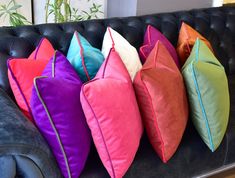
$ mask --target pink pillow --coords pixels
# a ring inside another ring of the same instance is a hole
[[[144,38],[144,42],[142,46],[140,48],[139,52],[142,62],[144,63],[157,42],[157,41],[161,41],[167,49],[175,62],[178,68],[180,68],[179,60],[175,49],[173,45],[170,42],[162,33],[152,26],[150,25],[148,25]]]
[[[134,81],[134,85],[137,97],[138,102],[142,116],[143,121],[150,141],[154,149],[161,158],[163,162],[167,162],[172,156],[175,152],[181,140],[187,123],[188,115],[188,105],[187,101],[186,92],[184,85],[183,77],[173,61],[171,56],[164,45],[160,42],[157,42],[154,48],[148,57],[143,67],[137,74]]]
[[[83,85],[81,93],[81,102],[86,118],[87,122],[92,134],[93,139],[100,157],[111,178],[119,178],[123,177],[133,160],[137,151],[143,130],[142,123],[131,79],[125,66],[124,65],[117,52],[112,48],[107,58],[101,67],[96,76],[92,81]]]

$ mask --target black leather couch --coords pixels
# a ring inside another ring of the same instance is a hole
[[[175,12],[149,15],[137,17],[117,18],[58,24],[46,24],[31,26],[24,26],[15,28],[5,27],[0,27],[0,178],[11,178],[15,177],[24,178],[59,178],[61,175],[54,158],[47,144],[36,128],[29,122],[26,119],[14,103],[14,98],[8,82],[6,60],[10,57],[28,57],[43,36],[47,37],[53,44],[55,48],[66,54],[73,32],[77,30],[88,39],[91,44],[101,49],[103,36],[107,26],[110,26],[119,32],[133,45],[138,49],[142,43],[144,33],[148,24],[155,26],[176,46],[178,33],[182,20],[191,25],[210,41],[213,47],[215,54],[226,69],[229,83],[231,102],[231,109],[230,118],[226,134],[222,143],[218,149],[213,154],[205,145],[195,130],[191,122],[189,122],[182,141],[176,153],[167,164],[163,164],[148,142],[146,135],[143,136],[139,149],[134,161],[125,176],[127,178],[140,178],[173,177],[180,178],[198,176],[206,176],[226,170],[235,166],[235,68],[235,7],[223,7],[221,8],[214,8]],[[88,160],[81,177],[94,178],[102,178],[109,177],[100,160],[93,145]]]

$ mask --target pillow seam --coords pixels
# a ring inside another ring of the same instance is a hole
[[[34,57],[35,61],[37,59],[37,55],[42,43],[45,39],[46,38],[42,38],[39,43],[39,44],[36,49],[36,51]]]
[[[211,130],[210,130],[208,118],[207,119],[206,113],[203,102],[201,96],[198,83],[196,77],[196,75],[195,70],[193,65],[194,63],[193,61],[190,65],[190,67],[192,71],[193,78],[194,84],[195,85],[198,98],[200,105],[204,120],[206,124],[207,132],[209,138],[210,146],[213,153],[214,151],[214,147],[213,140],[211,134]]]
[[[18,81],[15,76],[10,66],[10,64],[9,64],[11,59],[8,59],[7,64],[9,70],[13,80],[14,80],[17,86],[17,88],[18,88],[23,99],[26,106],[27,106],[30,116],[33,118],[32,116],[32,112],[30,106],[29,108],[29,104],[28,104],[24,94],[23,93],[23,92],[20,86]]]
[[[43,106],[43,107],[47,114],[47,118],[49,119],[51,126],[55,133],[57,138],[58,143],[59,141],[60,148],[62,152],[64,159],[67,169],[67,171],[69,178],[73,177],[71,176],[71,172],[69,162],[66,154],[65,151],[64,147],[56,127],[54,123],[47,107],[38,89],[38,87],[36,81],[38,79],[42,78],[46,78],[46,76],[39,76],[41,77],[36,77],[34,80],[34,84],[37,95],[37,97],[38,97],[40,101]]]
[[[155,117],[157,123],[157,117],[154,111],[153,106],[153,102],[151,98],[150,94],[143,80],[142,79],[141,75],[142,71],[141,69],[140,74],[140,79],[143,85],[145,90],[146,90],[148,96],[151,102],[151,109]],[[166,162],[165,154],[163,153],[165,153],[164,150],[164,144],[161,133],[160,134],[160,130],[157,124],[156,125],[156,129],[158,134],[159,134],[161,142],[162,142],[163,146],[161,150],[163,157],[163,161]]]
[[[82,61],[82,65],[85,73],[88,80],[89,82],[90,78],[90,77],[85,64],[84,54],[84,50],[79,37],[78,36],[78,32],[75,32],[75,34],[78,44],[80,47],[80,53]]]
[[[94,111],[91,106],[91,105],[88,100],[85,94],[84,87],[86,85],[83,85],[82,88],[82,93],[84,97],[84,98],[89,106],[91,111],[92,111],[92,112],[94,116],[100,132],[101,134],[102,139],[105,147],[106,152],[109,158],[109,160],[113,174],[114,178],[116,178],[116,177],[113,164],[112,161],[110,153],[109,153],[107,145],[105,140],[104,137],[102,130],[100,126],[100,124]]]

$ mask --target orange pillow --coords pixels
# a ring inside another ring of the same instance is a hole
[[[54,53],[54,49],[50,43],[46,38],[43,38],[36,49],[35,50],[30,56],[31,57],[27,58],[9,59],[7,65],[8,63],[8,74],[9,82],[17,103],[21,110],[29,120],[33,121],[33,119],[29,103],[30,103],[31,96],[34,78],[41,75],[45,67]]]
[[[206,44],[211,50],[213,52],[211,45],[208,40],[199,33],[197,31],[187,24],[183,22],[181,26],[178,39],[177,50],[178,55],[180,59],[181,66],[183,66],[183,65],[189,56],[195,43],[197,38],[198,38],[206,43]]]
[[[148,57],[145,63],[142,68],[137,74],[134,80],[134,86],[136,94],[144,125],[149,139],[154,149],[162,160],[163,162],[167,162],[172,156],[175,152],[181,140],[187,123],[188,117],[188,106],[185,88],[183,78],[180,72],[170,54],[162,43],[158,41]]]

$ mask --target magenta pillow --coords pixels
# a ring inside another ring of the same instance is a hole
[[[56,51],[55,56],[50,61],[43,72],[41,77],[36,77],[34,80],[34,87],[32,92],[31,103],[32,112],[36,123],[40,131],[46,139],[52,150],[55,156],[62,173],[65,178],[77,178],[83,169],[89,152],[91,139],[90,132],[87,126],[80,102],[80,92],[82,83],[70,63],[60,52]]]
[[[133,160],[137,151],[143,130],[142,123],[130,76],[118,54],[114,49],[111,49],[109,54],[94,79],[90,82],[83,85],[81,93],[81,102],[86,118],[89,127],[91,131],[94,142],[103,164],[112,178],[119,178],[123,177]]]
[[[144,41],[143,45],[140,48],[139,53],[143,64],[145,62],[148,56],[154,47],[157,42],[157,41],[161,41],[162,44],[166,47],[176,64],[178,68],[180,68],[179,61],[176,51],[174,47],[166,37],[159,31],[157,29],[150,25],[149,24],[145,33],[144,40]]]

